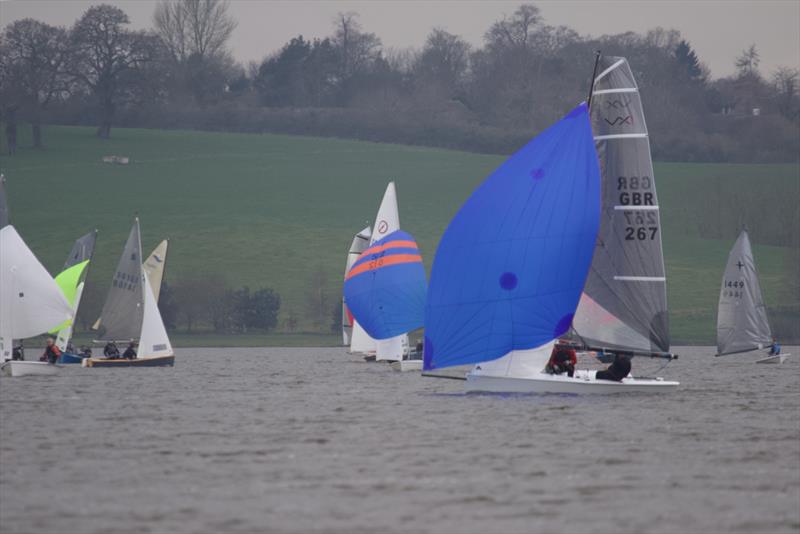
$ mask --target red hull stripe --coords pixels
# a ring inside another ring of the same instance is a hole
[[[422,262],[421,256],[417,254],[399,254],[397,255],[387,256],[363,263],[354,267],[347,275],[346,280],[363,273],[385,267],[401,264]]]

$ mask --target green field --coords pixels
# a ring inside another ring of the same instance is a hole
[[[45,150],[20,149],[15,156],[0,155],[0,167],[7,177],[12,221],[49,270],[58,271],[74,239],[92,228],[99,228],[98,246],[88,282],[93,288],[87,306],[99,305],[135,213],[140,215],[145,253],[167,236],[171,241],[166,280],[173,284],[186,277],[221,277],[229,286],[273,287],[283,296],[283,310],[303,317],[307,291],[315,271],[324,270],[331,302],[338,298],[345,257],[353,233],[373,218],[387,181],[397,182],[403,228],[416,236],[428,268],[445,225],[472,190],[504,158],[455,151],[344,140],[286,136],[115,129],[110,140],[97,139],[92,128],[48,127],[44,130]],[[660,163],[656,167],[662,216],[674,341],[711,342],[713,336],[720,275],[737,229],[725,216],[755,202],[755,211],[742,214],[759,240],[752,221],[762,219],[765,227],[787,228],[797,243],[797,203],[800,198],[800,168],[796,165],[745,165]],[[770,312],[799,307],[797,249],[757,244],[755,251]],[[700,239],[701,231],[711,217],[720,227],[719,239]],[[103,155],[130,156],[132,163],[126,166],[103,164]],[[301,319],[300,330],[312,330],[312,324]],[[280,337],[266,336],[265,343],[281,343]]]

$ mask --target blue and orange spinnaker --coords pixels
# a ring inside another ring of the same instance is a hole
[[[362,253],[346,275],[344,287],[345,300],[350,311],[358,322],[370,336],[376,339],[386,339],[412,331],[423,325],[425,301],[427,290],[426,274],[416,242],[410,234],[398,230],[377,242]]]

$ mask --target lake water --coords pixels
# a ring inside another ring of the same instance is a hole
[[[799,532],[800,524],[800,349],[785,348],[794,355],[782,366],[753,365],[753,354],[715,360],[711,348],[677,348],[681,356],[660,374],[683,381],[678,391],[660,396],[629,395],[601,397],[462,395],[463,382],[396,373],[384,364],[364,363],[340,349],[179,349],[174,369],[68,369],[59,377],[0,378],[0,532],[227,532],[265,530],[272,532],[637,532]],[[634,371],[653,362],[634,360]]]

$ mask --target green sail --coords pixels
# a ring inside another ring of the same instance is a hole
[[[89,264],[89,260],[87,259],[70,267],[63,271],[55,277],[55,281],[62,291],[69,304],[74,308],[79,286],[83,283],[83,274]],[[58,333],[62,329],[72,324],[72,320],[68,320],[48,332],[52,334]]]

